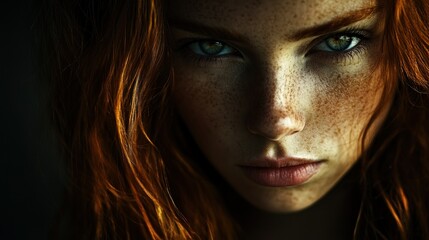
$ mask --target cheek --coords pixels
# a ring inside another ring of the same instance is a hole
[[[381,96],[382,89],[379,83],[379,79],[368,74],[369,70],[368,69],[360,71],[344,74],[333,73],[327,79],[335,88],[328,84],[319,89],[319,96],[315,102],[314,117],[311,125],[321,136],[328,149],[330,144],[335,147],[337,153],[343,161],[348,161],[355,160],[360,153],[361,133],[365,128]],[[370,139],[373,136],[369,135]]]
[[[232,138],[232,133],[241,127],[240,120],[243,110],[239,107],[244,105],[241,91],[237,91],[237,82],[233,79],[225,79],[225,76],[235,76],[238,74],[236,69],[221,68],[216,71],[208,71],[203,68],[195,68],[191,71],[184,67],[176,66],[175,76],[177,76],[175,80],[174,95],[176,106],[181,116],[197,142],[204,151],[212,151],[208,148],[219,145],[219,140]]]

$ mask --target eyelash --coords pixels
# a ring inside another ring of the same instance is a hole
[[[306,57],[313,54],[324,54],[327,58],[331,58],[334,62],[340,61],[344,61],[348,59],[351,59],[360,54],[367,49],[368,45],[368,41],[371,39],[371,35],[370,31],[353,28],[349,28],[342,31],[323,36],[318,38],[314,40],[310,44],[309,50],[305,55]],[[240,52],[233,47],[221,41],[215,39],[205,38],[200,38],[198,39],[184,39],[180,41],[179,46],[176,50],[181,52],[187,57],[197,64],[220,63],[227,58],[231,58],[231,56],[240,57],[242,56]],[[190,49],[190,45],[203,42],[208,41],[219,42],[227,46],[231,47],[235,52],[231,54],[227,54],[219,56],[209,56],[198,54],[194,52]],[[336,37],[337,36],[341,36],[356,37],[361,40],[355,46],[348,50],[344,51],[326,51],[313,49],[317,46],[328,40],[330,38]]]

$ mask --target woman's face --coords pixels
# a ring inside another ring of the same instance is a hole
[[[338,1],[334,0],[251,0],[218,1],[206,0],[176,0],[169,3],[169,16],[174,56],[175,81],[174,94],[177,109],[196,142],[208,160],[236,191],[252,204],[265,210],[277,212],[289,212],[304,209],[317,201],[332,188],[357,160],[360,154],[361,134],[380,99],[383,86],[377,66],[377,59],[380,54],[380,36],[383,29],[382,20],[377,12],[373,1],[353,0]],[[364,149],[368,146],[378,127],[385,117],[389,104],[386,105],[365,139]]]

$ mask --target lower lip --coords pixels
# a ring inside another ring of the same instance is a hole
[[[258,184],[265,186],[274,187],[279,187],[294,186],[302,184],[309,180],[313,175],[317,173],[319,169],[322,162],[317,162],[313,163],[302,164],[293,166],[279,167],[281,168],[273,167],[261,167],[241,166],[246,176],[250,179]]]

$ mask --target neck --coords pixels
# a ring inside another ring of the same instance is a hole
[[[295,213],[281,214],[271,213],[257,209],[249,204],[239,197],[231,201],[231,209],[236,209],[233,213],[241,227],[243,238],[251,240],[256,239],[286,239],[290,240],[299,239],[328,239],[332,240],[339,239],[352,239],[354,228],[359,207],[360,198],[358,187],[357,167],[355,166],[331,191],[315,204],[304,210]]]

